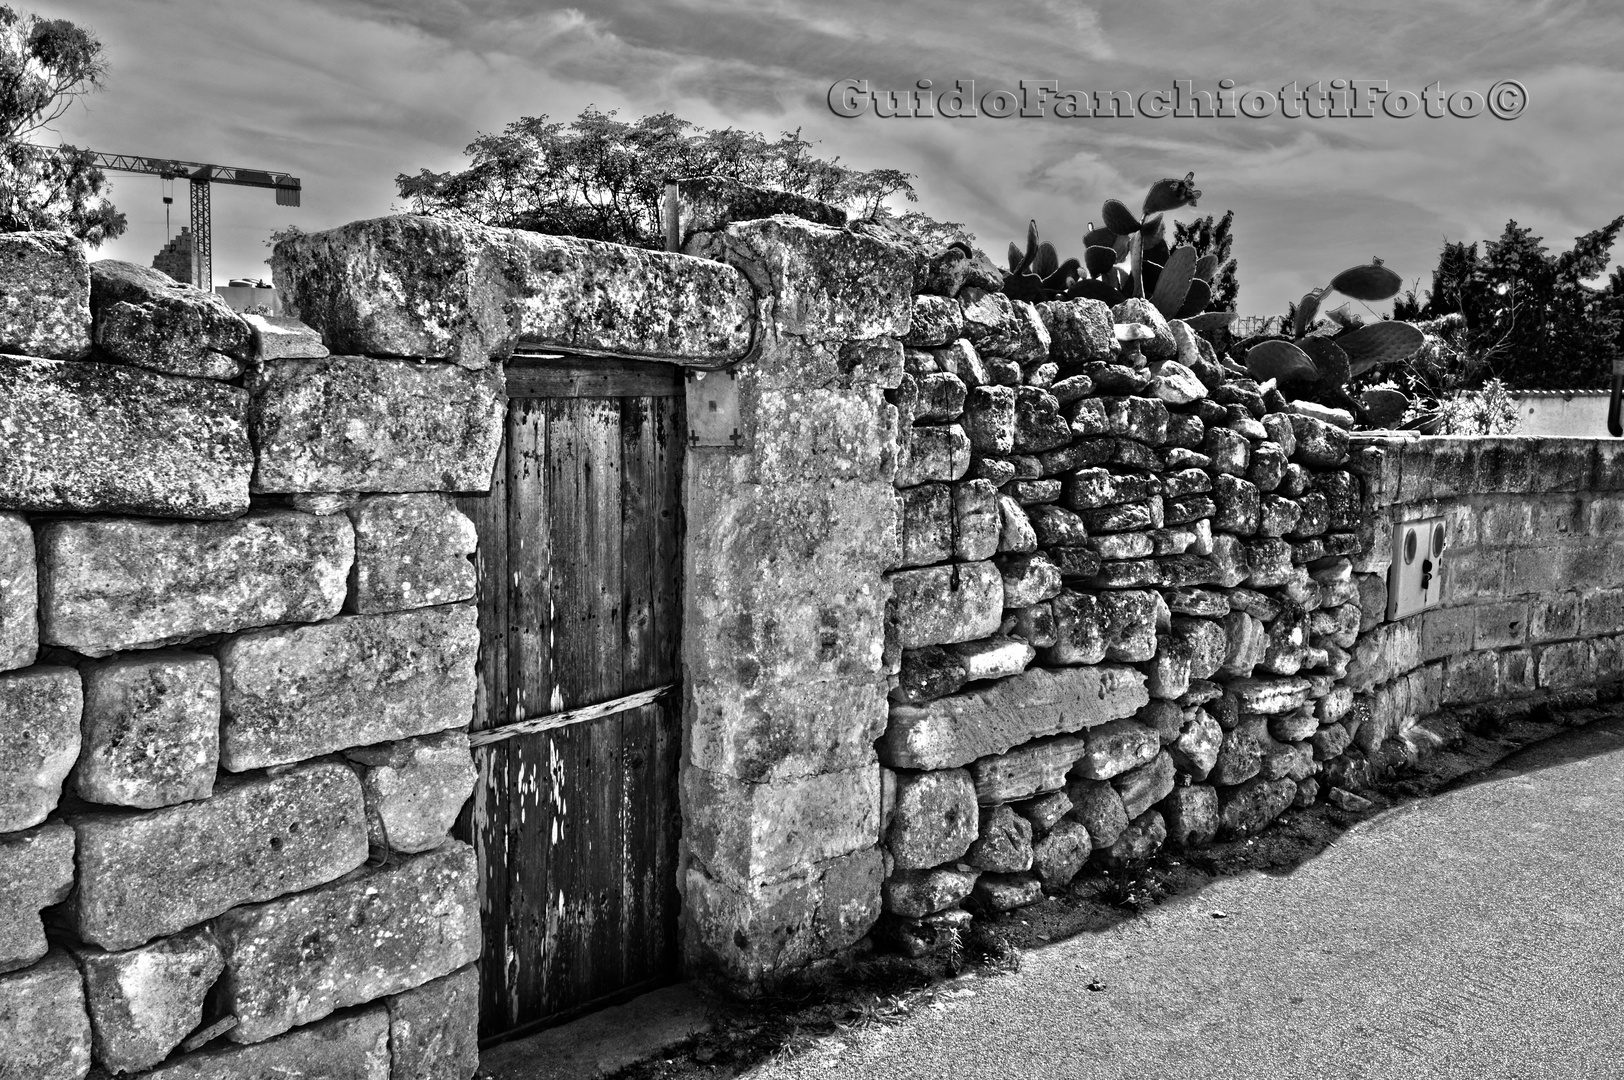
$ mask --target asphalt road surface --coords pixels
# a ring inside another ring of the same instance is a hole
[[[1624,721],[1610,719],[1516,753],[1470,786],[1384,812],[1355,826],[1321,854],[1283,877],[1257,873],[1221,880],[1104,931],[1028,952],[1019,974],[959,981],[947,999],[894,1026],[869,1028],[751,1073],[752,1080],[846,1077],[880,1080],[1006,1080],[1010,1078],[1457,1078],[1624,1078]]]

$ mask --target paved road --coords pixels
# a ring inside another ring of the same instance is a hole
[[[1114,928],[1028,953],[1019,975],[965,982],[971,991],[894,1027],[873,1030],[750,1074],[753,1080],[819,1077],[952,1080],[1024,1078],[1409,1078],[1624,1078],[1624,722],[1614,719],[1522,751],[1470,787],[1388,811],[1357,825],[1323,853],[1283,878],[1254,874],[1224,880]],[[1107,983],[1104,992],[1085,989],[1095,978]]]

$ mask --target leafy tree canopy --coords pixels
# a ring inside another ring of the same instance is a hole
[[[1220,218],[1210,214],[1189,222],[1174,220],[1175,247],[1182,244],[1192,244],[1198,257],[1212,254],[1217,260],[1219,265],[1210,282],[1211,296],[1206,310],[1213,312],[1235,311],[1237,306],[1239,285],[1238,278],[1238,263],[1232,256],[1233,238],[1232,231],[1234,212],[1229,209]]]
[[[1499,239],[1481,245],[1446,241],[1424,302],[1412,290],[1395,303],[1394,317],[1411,321],[1435,319],[1458,313],[1463,323],[1461,355],[1480,378],[1499,378],[1515,389],[1568,389],[1606,386],[1614,357],[1624,355],[1624,275],[1616,272],[1604,286],[1588,285],[1606,272],[1613,244],[1624,225],[1624,215],[1576,239],[1571,250],[1552,255],[1532,230],[1510,220]]]
[[[709,131],[666,112],[626,122],[590,106],[568,125],[543,116],[519,118],[495,134],[480,134],[464,151],[473,161],[465,170],[438,173],[427,170],[397,176],[398,192],[414,212],[459,217],[486,224],[656,248],[661,246],[660,210],[667,178],[713,174],[755,186],[793,192],[837,205],[863,218],[891,218],[885,201],[895,195],[916,202],[911,174],[892,169],[858,170],[815,156],[797,129],[770,140],[760,134],[731,128]],[[913,214],[894,220],[920,227]]]
[[[123,233],[127,221],[105,198],[106,179],[91,162],[88,152],[66,145],[58,152],[42,152],[31,145],[80,97],[100,88],[107,68],[102,44],[86,30],[66,20],[40,18],[0,4],[0,231],[59,230],[69,232],[95,247]]]

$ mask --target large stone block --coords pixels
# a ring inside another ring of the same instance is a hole
[[[84,245],[73,236],[58,232],[20,232],[0,235],[0,352],[67,360],[79,359],[90,349],[90,280]]]
[[[204,996],[224,968],[221,953],[211,934],[201,928],[133,949],[112,953],[86,948],[79,952],[91,1022],[95,1061],[111,1072],[134,1072],[154,1066],[168,1056],[203,1020]]]
[[[366,496],[347,511],[355,531],[354,587],[348,609],[365,615],[462,601],[474,596],[477,580],[472,558],[479,541],[472,522],[458,510],[448,495],[430,494]]]
[[[217,770],[220,715],[220,680],[218,663],[212,655],[164,651],[155,655],[117,658],[82,668],[84,702],[81,755],[73,775],[76,792],[91,802],[149,809],[208,797]]]
[[[731,885],[709,876],[702,867],[691,863],[684,878],[684,918],[689,932],[684,935],[691,962],[703,969],[718,971],[729,979],[748,984],[836,954],[860,940],[881,916],[884,857],[879,848],[873,847],[802,868],[800,873],[779,881]],[[917,910],[944,895],[940,889],[918,888],[899,891],[898,903],[925,915],[968,894],[976,875],[969,873],[961,891],[927,910]],[[891,882],[884,883],[888,910],[893,896]],[[916,875],[927,878],[945,874],[939,870]],[[906,872],[891,880],[917,876]]]
[[[975,787],[967,770],[952,769],[899,775],[895,800],[886,834],[886,842],[898,869],[926,869],[961,858],[977,836],[979,816]]]
[[[220,296],[177,281],[158,270],[115,260],[100,260],[90,265],[90,302],[95,343],[101,354],[111,360],[176,375],[224,380],[238,377],[252,353],[252,331]]]
[[[472,965],[385,1000],[389,1018],[390,1080],[470,1080],[479,1066],[478,1023],[480,988],[478,968]]]
[[[471,793],[476,777],[467,735],[461,731],[447,731],[438,734],[346,751],[346,757],[360,768],[367,813],[369,844],[384,851],[409,853],[427,850],[445,842],[451,824]]]
[[[26,829],[43,822],[59,801],[63,784],[81,749],[82,694],[79,673],[70,667],[40,666],[0,675],[0,832]]]
[[[82,940],[113,950],[126,949],[205,921],[237,905],[260,901],[330,881],[361,864],[367,857],[365,808],[359,782],[347,765],[313,761],[277,775],[222,779],[209,800],[135,814],[88,814],[71,820],[78,835],[78,887],[74,900],[75,925]]]
[[[74,883],[74,836],[72,830],[57,821],[30,830],[0,836],[0,973],[29,965],[46,954],[48,946],[40,916],[41,910],[66,898]]]
[[[1057,670],[1033,668],[1021,674],[922,705],[893,705],[887,730],[878,745],[881,761],[894,768],[935,769],[958,767],[982,757],[1002,754],[1014,747],[1043,736],[1072,732],[1132,715],[1150,700],[1140,672],[1113,664]]]
[[[176,1058],[143,1075],[141,1080],[391,1080],[390,1025],[386,1008],[379,1005],[318,1022],[261,1043],[245,1046],[218,1045]]]
[[[503,427],[503,376],[498,368],[474,373],[446,364],[335,356],[318,359],[290,359],[267,362],[247,380],[252,399],[250,418],[257,455],[253,486],[257,492],[336,492],[488,491]]]
[[[220,648],[223,717],[219,758],[224,769],[240,771],[301,760],[336,750],[465,727],[473,716],[475,685],[474,665],[478,646],[477,611],[466,603],[387,615],[344,616],[316,626],[272,628],[241,634]]]
[[[83,1080],[91,1064],[91,1032],[80,973],[69,954],[56,950],[31,968],[0,976],[0,1077],[4,1080]]]
[[[241,389],[212,382],[166,376],[119,365],[0,356],[0,431],[8,450],[0,459],[0,509],[141,514],[188,518],[222,518],[242,514],[248,507],[248,482],[255,461],[247,430],[247,395]]]
[[[1034,740],[1003,754],[981,758],[971,764],[970,773],[974,781],[977,800],[985,806],[1026,799],[1036,794],[1057,791],[1064,787],[1067,775],[1084,749],[1084,740],[1074,735],[1056,735]]]
[[[736,680],[717,674],[705,680],[691,680],[687,689],[688,702],[687,760],[698,767],[752,781],[791,779],[873,762],[872,743],[884,730],[887,714],[885,676],[874,674],[827,679],[774,677],[763,673],[752,656],[741,658]],[[919,658],[931,650],[917,650],[904,655]],[[963,682],[961,663],[958,678],[952,689]]]
[[[749,889],[753,884],[786,880],[813,864],[876,846],[880,838],[880,769],[873,765],[816,776],[752,783],[692,766],[684,768],[682,779],[683,840],[710,876],[735,889]]]
[[[455,841],[437,850],[344,878],[302,893],[233,909],[213,924],[227,965],[220,987],[220,1006],[240,1019],[227,1036],[238,1043],[258,1042],[346,1007],[414,988],[477,960],[480,949],[480,929],[474,849]]]
[[[272,257],[273,272],[287,310],[321,331],[330,349],[382,356],[445,358],[474,369],[509,354],[517,343],[682,359],[717,359],[742,355],[749,347],[756,308],[748,279],[736,270],[698,259],[602,242],[416,216],[397,216],[360,222],[279,242]]]
[[[37,574],[33,533],[26,519],[20,514],[0,511],[0,672],[33,664],[37,654],[38,636]]]
[[[353,532],[346,518],[281,510],[257,512],[233,521],[200,523],[118,519],[62,520],[47,523],[39,533],[42,641],[98,658],[119,649],[156,647],[207,635],[282,622],[311,622],[331,617],[341,609],[354,552]]]
[[[906,249],[869,236],[782,215],[765,219],[730,224],[721,230],[696,236],[684,247],[689,253],[737,266],[769,301],[759,315],[775,335],[821,340],[899,337],[906,333],[913,315],[913,258]]]
[[[897,614],[902,648],[910,648],[974,640],[995,633],[1001,623],[1005,592],[1004,580],[996,565],[990,561],[900,571],[890,575],[897,601]]]

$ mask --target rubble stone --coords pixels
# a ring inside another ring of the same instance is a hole
[[[88,265],[83,243],[67,233],[38,231],[0,234],[0,352],[62,360],[77,360],[90,350],[90,289]]]
[[[0,511],[0,672],[28,666],[35,661],[38,645],[37,576],[34,537],[27,520],[20,514]]]
[[[24,967],[45,956],[48,946],[40,916],[41,910],[64,900],[74,885],[74,831],[59,822],[52,822],[33,829],[0,836],[0,973]]]
[[[1092,840],[1085,826],[1074,820],[1061,820],[1043,837],[1034,844],[1032,870],[1044,887],[1057,889],[1069,883],[1081,869],[1092,853]]]
[[[160,1063],[202,1022],[204,997],[225,966],[218,946],[207,929],[201,928],[118,953],[87,948],[79,951],[92,1030],[94,1060],[112,1072],[137,1072]]]
[[[895,592],[901,645],[904,649],[972,640],[990,635],[998,630],[1004,604],[1004,581],[997,567],[990,561],[896,571],[889,576]]]
[[[478,546],[474,524],[460,512],[448,496],[435,494],[365,496],[347,511],[355,532],[355,567],[348,609],[365,615],[462,601],[474,597],[477,580],[472,558]]]
[[[217,766],[220,717],[220,681],[218,664],[212,655],[162,651],[151,655],[123,657],[85,666],[81,671],[83,682],[82,751],[73,776],[77,794],[92,802],[149,809],[208,797],[212,790]]]
[[[928,772],[899,774],[895,804],[885,841],[899,869],[926,869],[961,858],[976,838],[979,818],[975,787],[968,772],[963,769],[948,769]]]
[[[477,1072],[479,1058],[477,1035],[480,992],[478,967],[470,965],[386,1000],[389,1022],[390,1080],[467,1080]]]
[[[65,781],[81,749],[82,690],[79,674],[74,668],[42,665],[0,675],[0,833],[30,828],[43,822],[57,804]]]
[[[91,1035],[80,972],[68,953],[56,950],[30,968],[0,976],[0,1063],[8,1080],[83,1080],[91,1066]]]
[[[252,337],[250,327],[218,295],[178,282],[156,269],[110,259],[89,264],[90,300],[95,344],[101,353],[112,360],[175,375],[222,380],[237,378],[251,353]]]
[[[367,813],[369,845],[387,852],[414,853],[437,847],[447,839],[448,830],[471,793],[476,777],[467,735],[459,730],[349,750],[344,755],[359,768]]]
[[[217,1044],[191,1054],[177,1056],[142,1076],[141,1080],[395,1080],[391,1066],[389,1017],[384,1007],[377,1005],[308,1025],[264,1042],[245,1046]]]
[[[964,856],[966,862],[980,870],[997,873],[1023,872],[1031,869],[1033,858],[1033,827],[1031,822],[1008,806],[1000,805],[982,808],[978,835]]]

